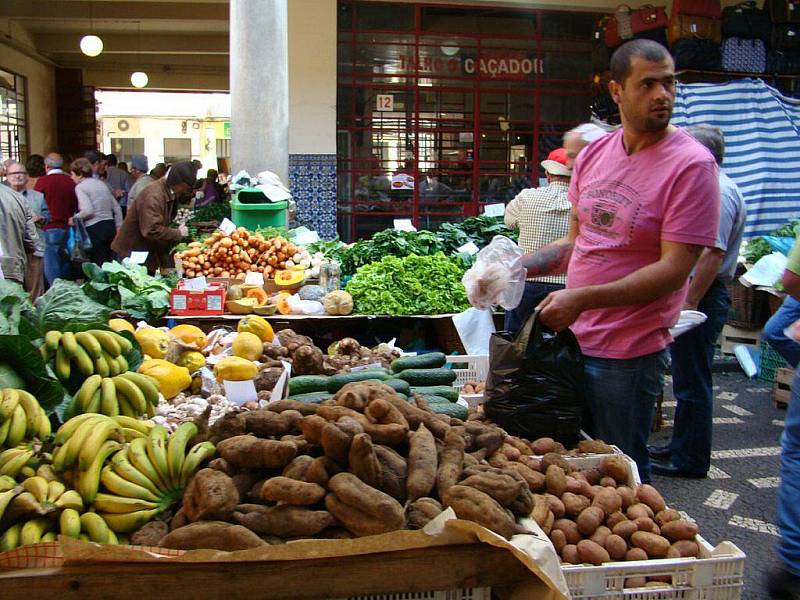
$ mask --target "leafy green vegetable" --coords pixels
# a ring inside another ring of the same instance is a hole
[[[322,253],[326,259],[338,259],[344,246],[337,235],[334,239],[329,241],[323,240],[318,241],[311,244],[306,247],[307,250],[312,256],[318,252]]]
[[[0,353],[3,357],[3,361],[12,367],[25,382],[27,390],[36,397],[43,409],[49,414],[53,413],[66,399],[71,400],[71,398],[46,364],[38,349],[34,346],[29,338],[23,335],[0,335]]]
[[[32,324],[34,307],[28,294],[21,285],[9,280],[0,280],[0,334],[7,335],[14,335],[22,333],[34,339],[40,336]]]
[[[750,239],[747,243],[744,254],[746,259],[749,264],[754,264],[763,257],[772,253],[773,249],[766,240],[759,236]],[[790,237],[794,238],[800,228],[800,219],[792,219],[783,225],[770,232],[769,236],[782,237]]]
[[[152,320],[165,315],[169,309],[169,297],[174,282],[159,275],[154,277],[149,275],[146,268],[141,265],[111,262],[103,264],[102,269],[93,263],[85,263],[83,267],[87,280],[83,287],[84,291],[92,298],[113,310],[122,310],[135,319]]]
[[[97,302],[88,296],[80,286],[70,281],[57,279],[48,291],[37,299],[34,324],[38,331],[43,333],[50,330],[73,331],[96,327],[107,328],[107,324],[111,311],[109,307]]]
[[[193,216],[186,222],[189,226],[196,223],[214,221],[219,222],[226,218],[231,218],[231,206],[229,201],[223,202],[215,202],[207,206],[195,210]]]
[[[391,229],[387,229],[373,235],[372,239],[360,241],[342,251],[340,260],[342,273],[346,275],[354,274],[360,267],[380,260],[386,256],[395,256],[400,257],[412,255],[425,256],[444,251],[444,247],[435,233],[425,230],[410,232]]]
[[[356,312],[361,314],[392,315],[436,314],[460,312],[469,307],[465,289],[461,281],[465,270],[460,261],[446,256],[440,252],[429,256],[410,255],[405,257],[385,256],[380,261],[360,267],[355,275],[346,285],[346,290],[353,296]]]
[[[481,249],[489,244],[495,236],[500,235],[507,237],[515,241],[518,239],[518,231],[506,228],[501,218],[482,215],[465,219],[458,223],[444,223],[438,229],[437,234],[444,246],[445,252],[449,254],[455,254],[459,248],[465,244],[472,242]]]

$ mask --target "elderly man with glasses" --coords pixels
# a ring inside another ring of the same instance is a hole
[[[29,177],[25,166],[18,162],[13,162],[8,165],[6,175],[8,185],[13,190],[21,195],[24,199],[31,216],[32,222],[36,228],[37,238],[34,250],[27,255],[27,265],[24,280],[25,288],[34,300],[44,293],[44,256],[45,246],[43,228],[48,218],[48,213],[45,199],[43,194],[27,187]]]

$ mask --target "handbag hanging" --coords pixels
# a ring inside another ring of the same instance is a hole
[[[777,51],[773,50],[769,52],[768,67],[768,72],[773,74],[786,75],[796,75],[800,74],[800,51]]]
[[[772,25],[769,16],[765,10],[758,9],[755,2],[751,0],[727,7],[722,12],[722,34],[726,37],[737,37],[751,39],[760,39],[769,44],[772,31]]]
[[[722,63],[722,69],[726,71],[753,73],[764,73],[767,69],[767,62],[766,49],[764,44],[761,40],[736,38],[726,38],[723,42],[721,47]]]
[[[673,0],[672,5],[671,17],[673,18],[678,15],[694,16],[707,18],[720,19],[722,13],[720,0]]]
[[[765,0],[765,6],[768,10],[772,23],[796,23],[800,22],[800,0]]]
[[[707,39],[717,43],[721,42],[721,20],[704,17],[681,15],[680,14],[670,19],[668,34],[670,44],[674,44],[678,39],[687,38],[698,38]]]
[[[631,29],[634,35],[646,31],[664,28],[668,27],[669,21],[664,7],[649,5],[646,5],[633,11],[630,16]]]
[[[672,47],[672,53],[675,63],[676,69],[702,70],[705,71],[721,71],[721,64],[720,45],[709,40],[698,38],[684,38],[676,41]]]
[[[800,24],[776,24],[772,29],[771,47],[776,50],[788,50],[800,48]]]

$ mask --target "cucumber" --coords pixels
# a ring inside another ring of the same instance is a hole
[[[446,385],[451,385],[456,379],[456,374],[452,369],[438,368],[430,369],[407,369],[397,374],[396,377],[404,380],[413,386],[418,387],[424,387]]]
[[[401,357],[394,360],[391,364],[391,368],[393,372],[398,373],[404,370],[411,369],[432,369],[441,367],[446,364],[446,359],[445,354],[438,352],[429,353],[413,356]]]
[[[307,393],[288,396],[288,399],[311,404],[318,404],[325,400],[332,398],[332,394],[322,391]]]
[[[370,379],[384,381],[391,378],[384,369],[371,369],[355,372],[351,372],[339,374],[329,377],[327,387],[327,391],[332,394],[336,393],[345,385],[349,383],[365,381]]]
[[[444,402],[436,404],[428,403],[434,412],[463,420],[468,419],[468,408],[462,405],[457,403]]]
[[[393,388],[398,394],[402,394],[408,396],[411,391],[409,383],[403,380],[395,378],[388,379],[382,382]]]
[[[450,386],[431,386],[427,387],[411,387],[411,394],[431,395],[440,396],[451,402],[454,402],[458,400],[459,394],[457,390]]]
[[[438,395],[427,394],[422,396],[423,398],[429,405],[452,404],[452,402],[446,398]]]
[[[329,377],[322,375],[300,375],[289,379],[288,391],[290,396],[318,392],[326,391]]]

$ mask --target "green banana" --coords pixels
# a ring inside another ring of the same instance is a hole
[[[88,331],[88,333],[94,336],[98,340],[104,351],[113,357],[119,356],[122,352],[120,344],[117,340],[118,336],[117,336],[111,332],[93,329]]]
[[[159,387],[155,380],[145,375],[131,371],[124,372],[120,376],[131,381],[139,387],[148,402],[154,406],[158,404],[159,398]]]
[[[57,376],[60,380],[65,381],[69,380],[71,373],[70,356],[65,350],[63,345],[60,345],[56,353],[54,364],[54,369]]]
[[[94,362],[82,345],[76,345],[76,350],[71,358],[77,367],[80,374],[84,377],[88,377],[94,373]]]
[[[33,456],[33,452],[23,445],[14,448],[10,448],[1,452],[0,453],[0,469],[1,469],[12,460],[25,453],[30,451],[30,454],[22,464],[26,464],[28,459]]]
[[[109,456],[120,449],[121,445],[117,441],[106,440],[96,454],[92,462],[86,470],[81,469],[78,480],[77,490],[87,504],[92,504],[95,498],[99,488],[102,467]]]
[[[108,539],[107,544],[115,545],[119,545],[119,543],[120,543],[116,534],[111,528],[109,528],[108,533]]]
[[[2,519],[5,511],[13,499],[20,493],[19,488],[15,487],[0,493],[0,519]]]
[[[146,412],[147,404],[146,398],[140,388],[128,379],[116,375],[113,379],[118,391],[125,396],[131,407],[137,414],[143,414]]]
[[[68,357],[73,358],[77,350],[78,346],[76,338],[74,332],[64,332],[61,338],[60,342],[60,347],[64,349]]]
[[[154,509],[159,507],[158,503],[140,499],[116,495],[101,493],[97,493],[94,499],[94,508],[101,512],[117,514],[126,513],[142,510]]]
[[[102,353],[102,347],[96,337],[87,332],[75,333],[76,340],[86,351],[92,359],[96,359],[100,357]]]
[[[136,419],[139,415],[133,408],[131,404],[126,397],[122,393],[118,393],[117,399],[118,401],[120,413],[124,416]]]
[[[38,518],[32,519],[23,524],[20,536],[20,545],[22,546],[39,543],[42,537],[50,525],[50,521],[42,517]]]
[[[69,419],[63,424],[59,428],[56,432],[54,439],[54,444],[61,445],[65,443],[79,427],[85,421],[90,419],[97,418],[97,414],[81,414]]]
[[[79,459],[78,464],[81,471],[87,470],[94,461],[95,457],[98,453],[105,442],[112,438],[116,441],[121,442],[125,440],[118,424],[114,420],[104,416],[85,440],[79,454]],[[97,475],[99,480],[99,469]]]
[[[116,360],[120,370],[120,374],[128,371],[129,367],[129,364],[123,353],[116,358]]]
[[[125,533],[133,531],[137,529],[154,518],[161,510],[158,508],[154,509],[137,511],[119,514],[105,513],[101,515],[107,524],[109,528],[118,533]]]
[[[119,375],[121,371],[120,366],[116,358],[104,352],[103,357],[108,364],[109,368],[109,376],[113,377]]]
[[[148,439],[144,438],[139,438],[132,441],[129,445],[127,451],[127,457],[131,464],[139,471],[154,483],[159,490],[164,493],[169,492],[169,487],[166,482],[162,481],[155,467],[152,463],[147,453]]]
[[[13,447],[16,446],[25,439],[27,427],[26,416],[25,412],[22,406],[18,404],[15,409],[11,419],[10,427],[6,441],[6,445]]]
[[[56,500],[55,504],[56,508],[71,509],[78,511],[82,511],[84,507],[83,499],[77,491],[73,490],[67,490]]]
[[[127,480],[116,473],[111,466],[107,465],[103,467],[101,474],[101,482],[108,491],[119,496],[159,503],[163,497],[154,493],[148,489]]]
[[[59,517],[59,529],[61,534],[73,538],[78,538],[81,531],[81,526],[80,515],[76,509],[68,508],[63,510]]]
[[[94,366],[95,372],[103,377],[108,377],[110,374],[110,370],[108,362],[104,355],[94,360]]]
[[[167,450],[167,456],[170,484],[174,487],[179,487],[181,468],[186,455],[186,447],[189,441],[197,435],[198,429],[194,423],[190,422],[183,423],[170,435]]]
[[[118,403],[116,387],[113,379],[109,378],[103,378],[101,388],[101,405],[100,412],[106,416],[113,417],[119,415],[119,405]]]
[[[128,455],[129,448],[124,448],[111,457],[111,464],[114,472],[124,479],[147,490],[155,496],[160,497],[163,495],[163,491],[159,489],[157,483],[133,465],[130,461]],[[121,493],[118,491],[112,490],[108,488],[116,493]]]
[[[53,542],[57,541],[57,536],[56,532],[50,531],[41,536],[40,543]]]
[[[185,487],[188,481],[194,473],[204,461],[213,457],[216,451],[213,443],[206,441],[194,445],[187,454],[182,465],[180,477],[180,488]]]
[[[84,446],[85,442],[89,437],[106,417],[93,413],[92,418],[84,420],[54,456],[53,465],[56,471],[62,471],[66,468],[71,466],[77,461],[79,453]]]
[[[126,428],[122,428],[123,435],[126,443],[127,441],[128,443],[137,438],[142,438],[147,437],[139,431],[134,429]]]
[[[103,518],[97,513],[88,512],[81,515],[80,520],[83,531],[87,533],[91,541],[104,544],[108,542],[108,526]]]
[[[19,545],[22,527],[22,523],[11,526],[0,538],[0,552],[10,551],[16,549]]]
[[[44,344],[50,352],[56,352],[59,346],[62,335],[63,335],[61,331],[51,330],[46,333],[44,337]]]
[[[0,476],[0,492],[4,492],[13,488],[17,486],[15,479],[9,476]]]
[[[133,345],[130,340],[129,340],[119,332],[110,332],[111,334],[120,346],[122,353],[127,353],[132,351]]]

